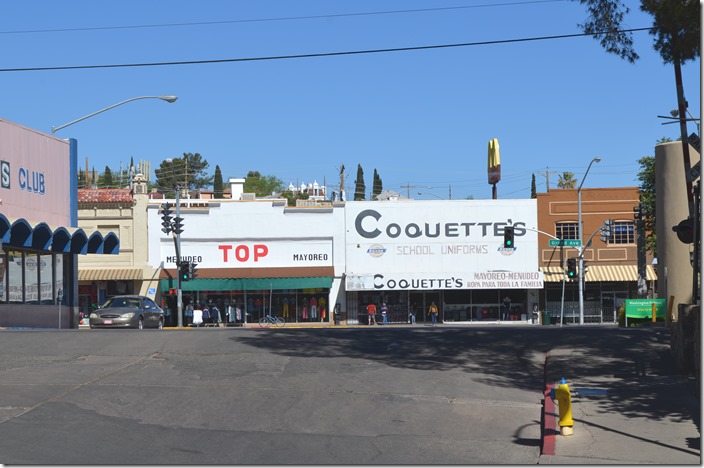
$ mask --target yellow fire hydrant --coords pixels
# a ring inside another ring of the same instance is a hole
[[[564,436],[568,436],[573,434],[573,428],[574,422],[572,417],[571,398],[570,390],[564,377],[563,376],[557,388],[553,388],[551,392],[551,397],[555,400],[557,400],[559,411],[559,419],[558,424],[560,428],[560,434]]]

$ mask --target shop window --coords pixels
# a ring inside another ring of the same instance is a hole
[[[54,304],[53,291],[53,270],[52,265],[53,255],[47,254],[49,255],[38,255],[39,280],[40,284],[39,293],[39,300],[41,304]]]
[[[123,295],[134,294],[134,286],[132,281],[108,281],[107,288],[107,296],[110,297],[118,295]]]
[[[0,302],[5,303],[8,301],[7,294],[7,256],[4,250],[0,252]]]
[[[67,295],[64,290],[64,266],[65,264],[63,255],[55,255],[54,274],[53,278],[54,284],[54,290],[57,296],[57,303],[65,305],[67,304]],[[61,300],[58,300],[59,294],[60,293]]]
[[[7,268],[6,272],[8,279],[7,285],[8,283],[7,299],[9,303],[23,303],[23,283],[22,279],[23,275],[23,260],[21,251],[11,250],[7,250]]]
[[[24,257],[24,302],[32,304],[36,304],[39,303],[39,255],[35,253],[25,252]]]

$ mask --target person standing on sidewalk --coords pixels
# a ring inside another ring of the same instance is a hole
[[[438,309],[435,303],[433,302],[432,301],[428,312],[431,317],[432,325],[433,326],[435,326],[437,322]]]
[[[372,321],[376,326],[378,324],[377,323],[375,319],[376,309],[376,305],[373,303],[369,303],[367,307],[368,319],[368,325],[372,325]]]
[[[382,303],[381,310],[382,317],[383,321],[383,325],[388,325],[388,321],[387,317],[388,309],[386,305],[386,303]]]

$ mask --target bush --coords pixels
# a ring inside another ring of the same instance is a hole
[[[618,326],[623,327],[625,327],[625,305],[621,305],[618,310],[617,317]]]

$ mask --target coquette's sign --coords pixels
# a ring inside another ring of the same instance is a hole
[[[441,289],[445,290],[476,289],[540,289],[544,287],[543,272],[470,272],[463,275],[450,275],[446,276],[427,273],[416,273],[410,272],[402,274],[384,273],[379,272],[374,274],[347,275],[345,281],[347,291],[396,290],[432,290]]]

